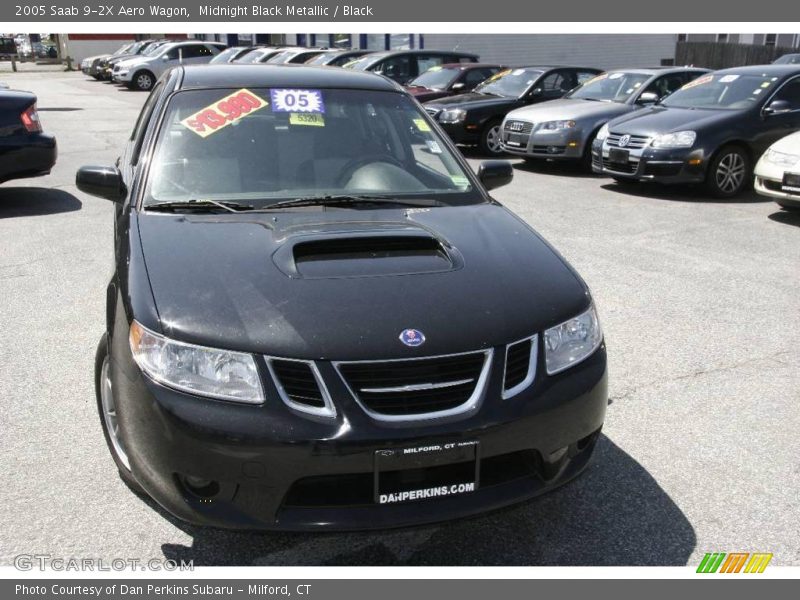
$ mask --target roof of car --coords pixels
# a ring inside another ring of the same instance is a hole
[[[377,57],[384,57],[402,54],[422,55],[437,54],[443,54],[467,57],[477,57],[477,54],[458,51],[417,49],[413,50],[407,49],[405,50],[397,50],[381,51],[372,53],[372,56]]]
[[[605,72],[623,72],[637,74],[653,75],[658,74],[681,73],[687,71],[709,71],[709,69],[701,67],[681,66],[658,66],[656,67],[626,68],[617,68],[609,69]]]
[[[394,82],[375,73],[342,69],[331,67],[319,67],[300,64],[265,64],[227,63],[223,64],[186,65],[177,68],[183,69],[183,79],[180,85],[181,89],[227,87],[265,87],[339,88],[396,91],[402,89]]]
[[[482,68],[493,68],[497,67],[502,68],[504,66],[496,63],[462,63],[445,63],[439,66],[443,69],[457,68],[462,70]]]
[[[716,71],[714,73],[747,74],[762,75],[762,74],[780,77],[782,76],[800,73],[800,65],[794,64],[769,64],[767,65],[755,65],[729,68]]]

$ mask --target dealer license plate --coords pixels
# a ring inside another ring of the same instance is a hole
[[[609,155],[608,158],[609,162],[616,164],[627,164],[629,161],[629,156],[630,154],[628,150],[623,150],[615,148],[611,148],[609,151]]]
[[[474,492],[479,486],[479,442],[470,440],[405,448],[384,449],[375,451],[374,490],[375,503],[386,505],[454,496]]]

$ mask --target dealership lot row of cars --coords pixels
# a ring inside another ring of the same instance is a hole
[[[98,79],[109,79],[143,91],[151,89],[161,74],[176,64],[216,63],[277,64],[286,63],[344,67],[377,72],[405,86],[458,145],[477,145],[485,155],[518,155],[530,161],[574,160],[582,162],[586,169],[609,176],[620,183],[638,181],[703,184],[711,196],[735,197],[755,181],[756,192],[770,196],[786,209],[800,206],[800,155],[796,150],[797,138],[781,141],[780,149],[767,150],[771,144],[800,129],[800,69],[790,60],[778,59],[775,65],[745,67],[713,73],[707,69],[691,67],[663,67],[602,71],[587,67],[545,66],[507,67],[503,65],[479,63],[477,55],[433,50],[370,52],[365,50],[289,47],[245,46],[225,48],[222,44],[196,41],[147,40],[125,46],[112,55],[85,59],[82,71]]]

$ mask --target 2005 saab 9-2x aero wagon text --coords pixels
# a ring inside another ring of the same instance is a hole
[[[607,400],[605,346],[592,299],[582,279],[533,229],[489,196],[486,191],[511,181],[509,162],[484,162],[476,176],[429,116],[394,81],[369,73],[310,66],[178,66],[160,79],[146,103],[118,167],[82,167],[76,177],[80,190],[115,201],[116,270],[107,288],[107,323],[96,357],[96,386],[102,427],[120,475],[132,489],[149,495],[171,513],[196,524],[259,529],[356,529],[409,525],[469,515],[527,499],[572,479],[587,465],[603,423]]]

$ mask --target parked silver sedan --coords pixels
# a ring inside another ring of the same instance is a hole
[[[501,145],[506,152],[530,159],[560,159],[583,160],[588,169],[591,162],[591,144],[598,130],[607,122],[619,116],[646,106],[651,106],[708,70],[697,68],[680,67],[674,68],[620,69],[600,74],[574,89],[563,98],[520,108],[508,113],[501,127]]]

